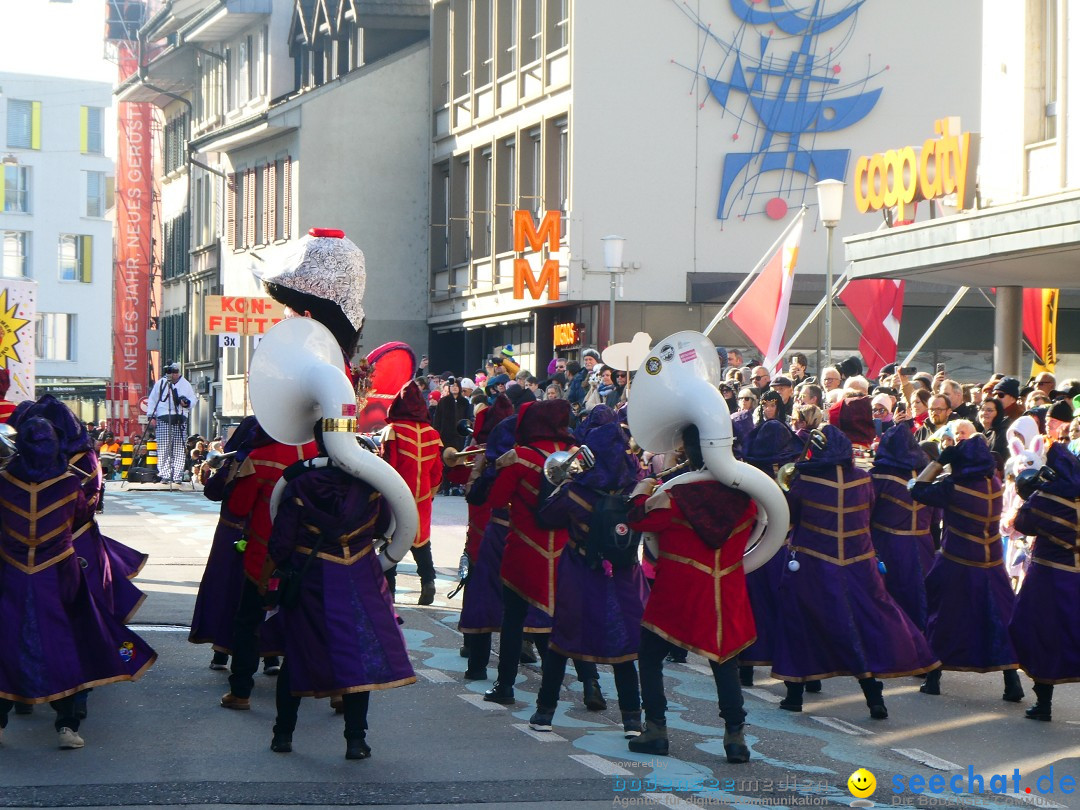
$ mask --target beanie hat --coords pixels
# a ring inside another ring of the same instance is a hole
[[[591,349],[585,349],[582,353],[582,358],[589,357],[591,356],[599,362],[601,359],[599,352],[595,349],[589,348]]]
[[[994,393],[1003,393],[1019,400],[1020,394],[1020,384],[1018,379],[1014,377],[1004,377],[995,384]]]
[[[1050,407],[1047,416],[1053,419],[1064,422],[1069,422],[1073,417],[1073,410],[1069,402],[1062,400],[1058,400]]]

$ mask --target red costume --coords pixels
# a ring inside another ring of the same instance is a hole
[[[239,517],[246,518],[246,547],[244,551],[244,568],[246,576],[257,585],[261,584],[269,574],[267,567],[267,546],[272,526],[270,511],[270,500],[274,487],[286,468],[296,462],[318,456],[317,444],[313,441],[300,446],[287,445],[275,442],[258,447],[251,451],[241,467],[227,505],[228,510]]]
[[[629,518],[633,529],[657,533],[660,551],[656,566],[656,574],[641,625],[672,643],[722,664],[756,640],[756,630],[746,586],[743,556],[757,513],[757,505],[743,493],[713,481],[682,484],[651,497],[639,493],[633,500]]]
[[[438,433],[430,424],[427,408],[419,389],[413,382],[405,384],[391,404],[388,413],[389,423],[383,432],[381,447],[382,456],[400,475],[413,493],[419,514],[420,526],[412,547],[418,548],[430,543],[432,499],[442,480],[443,468],[441,457],[442,443]]]
[[[500,570],[502,582],[530,604],[551,615],[554,611],[557,562],[569,535],[566,528],[552,530],[541,528],[536,521],[535,512],[538,505],[545,459],[554,451],[569,449],[574,439],[567,429],[571,407],[566,399],[527,403],[519,410],[514,449],[498,460],[499,470],[488,500],[493,505],[510,504],[510,528]]]
[[[6,396],[10,387],[10,371],[7,369],[0,369],[0,424],[6,424],[9,420],[16,407],[16,403],[7,400]]]
[[[476,414],[474,425],[473,442],[468,449],[484,446],[491,432],[498,423],[513,414],[513,406],[505,395],[500,395],[493,404]],[[471,561],[476,561],[485,530],[491,518],[492,508],[490,499],[479,505],[468,503],[468,520],[465,551]],[[470,476],[470,487],[473,480],[477,476]],[[480,469],[478,464],[473,470]]]

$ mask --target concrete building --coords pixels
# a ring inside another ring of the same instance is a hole
[[[657,337],[684,328],[702,329],[803,203],[810,206],[798,259],[791,323],[797,323],[824,294],[825,231],[817,221],[814,182],[828,178],[851,181],[855,158],[928,138],[937,119],[956,115],[969,124],[979,121],[980,4],[972,0],[943,4],[919,0],[900,15],[890,4],[823,4],[814,11],[738,2],[710,4],[708,17],[695,17],[694,4],[564,0],[432,0],[432,182],[430,267],[432,368],[471,372],[497,347],[512,343],[525,368],[542,372],[556,347],[565,357],[608,342],[611,289],[615,288],[615,341],[629,340],[640,329]],[[558,251],[514,250],[513,211],[529,211],[535,221],[551,210],[563,215]],[[514,259],[558,261],[558,294],[514,296]],[[900,342],[911,344],[936,312],[945,286],[911,284]],[[837,230],[838,237],[871,230],[877,223],[848,205]],[[838,314],[834,328],[835,353],[854,353],[859,333]],[[622,266],[608,273],[601,238],[615,234],[626,237]],[[797,345],[817,367],[824,342],[820,322]],[[953,348],[977,366],[985,350],[966,328]],[[724,322],[710,335],[717,344],[746,347],[746,338]]]
[[[0,72],[0,132],[4,140],[0,155],[0,170],[4,178],[4,199],[0,214],[0,239],[3,245],[2,273],[5,277],[28,278],[37,282],[37,315],[35,347],[17,347],[36,354],[37,394],[52,392],[74,404],[79,397],[101,401],[111,368],[112,210],[114,128],[109,126],[112,105],[111,86],[106,82]],[[91,406],[83,418],[98,418]]]

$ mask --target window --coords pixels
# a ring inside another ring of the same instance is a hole
[[[490,255],[491,247],[492,207],[491,183],[492,153],[490,148],[485,148],[479,152],[474,163],[475,169],[474,184],[473,221],[475,225],[473,232],[474,242],[472,255],[476,258],[485,258]]]
[[[548,0],[548,12],[550,20],[547,47],[549,53],[564,47],[568,44],[568,29],[569,25],[568,12],[568,0]]]
[[[493,21],[493,0],[475,0],[474,10],[475,52],[475,65],[476,87],[482,87],[492,82],[492,70],[493,64],[492,53]]]
[[[7,146],[13,148],[40,149],[40,134],[41,102],[35,101],[8,99]]]
[[[189,239],[190,233],[190,211],[184,213],[164,223],[163,232],[163,278],[167,280],[186,275],[189,271],[190,263]]]
[[[203,175],[196,178],[195,183],[195,247],[209,245],[214,236],[215,228],[213,205],[214,179],[208,175]]]
[[[189,118],[186,112],[170,119],[166,124],[164,130],[163,162],[166,175],[187,166],[188,155],[188,132]]]
[[[28,233],[19,231],[5,231],[0,233],[2,240],[2,265],[0,265],[0,274],[7,278],[18,278],[27,276],[28,264],[27,257]]]
[[[87,171],[86,176],[87,183],[86,204],[86,217],[103,217],[107,209],[106,196],[106,176],[104,172]]]
[[[161,335],[161,356],[175,361],[182,364],[189,358],[186,350],[187,338],[187,311],[179,311],[164,315],[159,319]]]
[[[224,52],[224,57],[225,75],[224,79],[225,91],[225,107],[226,111],[231,111],[236,105],[235,81],[236,69],[236,65],[231,48],[226,48]]]
[[[542,0],[522,0],[521,34],[522,64],[527,65],[540,59],[541,54],[540,50],[543,36],[542,27]]]
[[[431,246],[430,250],[432,270],[442,270],[448,268],[450,263],[449,249],[450,243],[449,239],[450,187],[450,164],[444,163],[435,167],[432,186]]]
[[[1059,33],[1058,16],[1058,0],[1043,0],[1043,41],[1042,46],[1043,94],[1044,110],[1042,140],[1051,140],[1057,137],[1058,92],[1059,51],[1058,38]]]
[[[93,237],[88,235],[61,234],[59,238],[59,274],[60,280],[87,283],[92,282],[92,251]]]
[[[292,202],[291,157],[286,157],[275,161],[274,184],[275,188],[274,195],[273,233],[276,240],[287,240],[291,238]]]
[[[3,211],[10,213],[31,213],[30,189],[31,167],[23,166],[4,166],[4,200]]]
[[[240,41],[237,59],[237,71],[235,75],[235,99],[238,106],[249,99],[250,66],[250,36]]]
[[[103,146],[104,136],[103,132],[104,110],[99,107],[92,107],[82,106],[80,120],[81,128],[81,153],[86,154],[104,154]]]
[[[76,315],[61,313],[39,313],[36,318],[35,353],[38,360],[71,361],[75,359],[74,350],[76,339]]]

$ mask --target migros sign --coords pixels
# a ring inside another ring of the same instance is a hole
[[[550,255],[560,250],[561,232],[561,211],[547,211],[538,229],[535,225],[531,212],[527,210],[514,210],[513,251],[518,254],[524,253],[526,243],[535,251],[539,253],[547,241],[547,259],[543,261],[539,277],[535,276],[529,260],[520,256],[514,259],[514,299],[523,299],[526,287],[534,300],[540,299],[546,285],[549,301],[559,301],[559,262]]]
[[[974,206],[976,168],[978,164],[979,134],[970,132],[954,133],[953,128],[959,131],[959,118],[944,118],[935,122],[934,129],[939,137],[926,139],[918,153],[910,146],[858,158],[854,175],[854,191],[856,206],[861,213],[896,207],[898,222],[909,221],[915,215],[906,208],[915,202],[940,198],[955,192],[958,210],[966,210]]]

